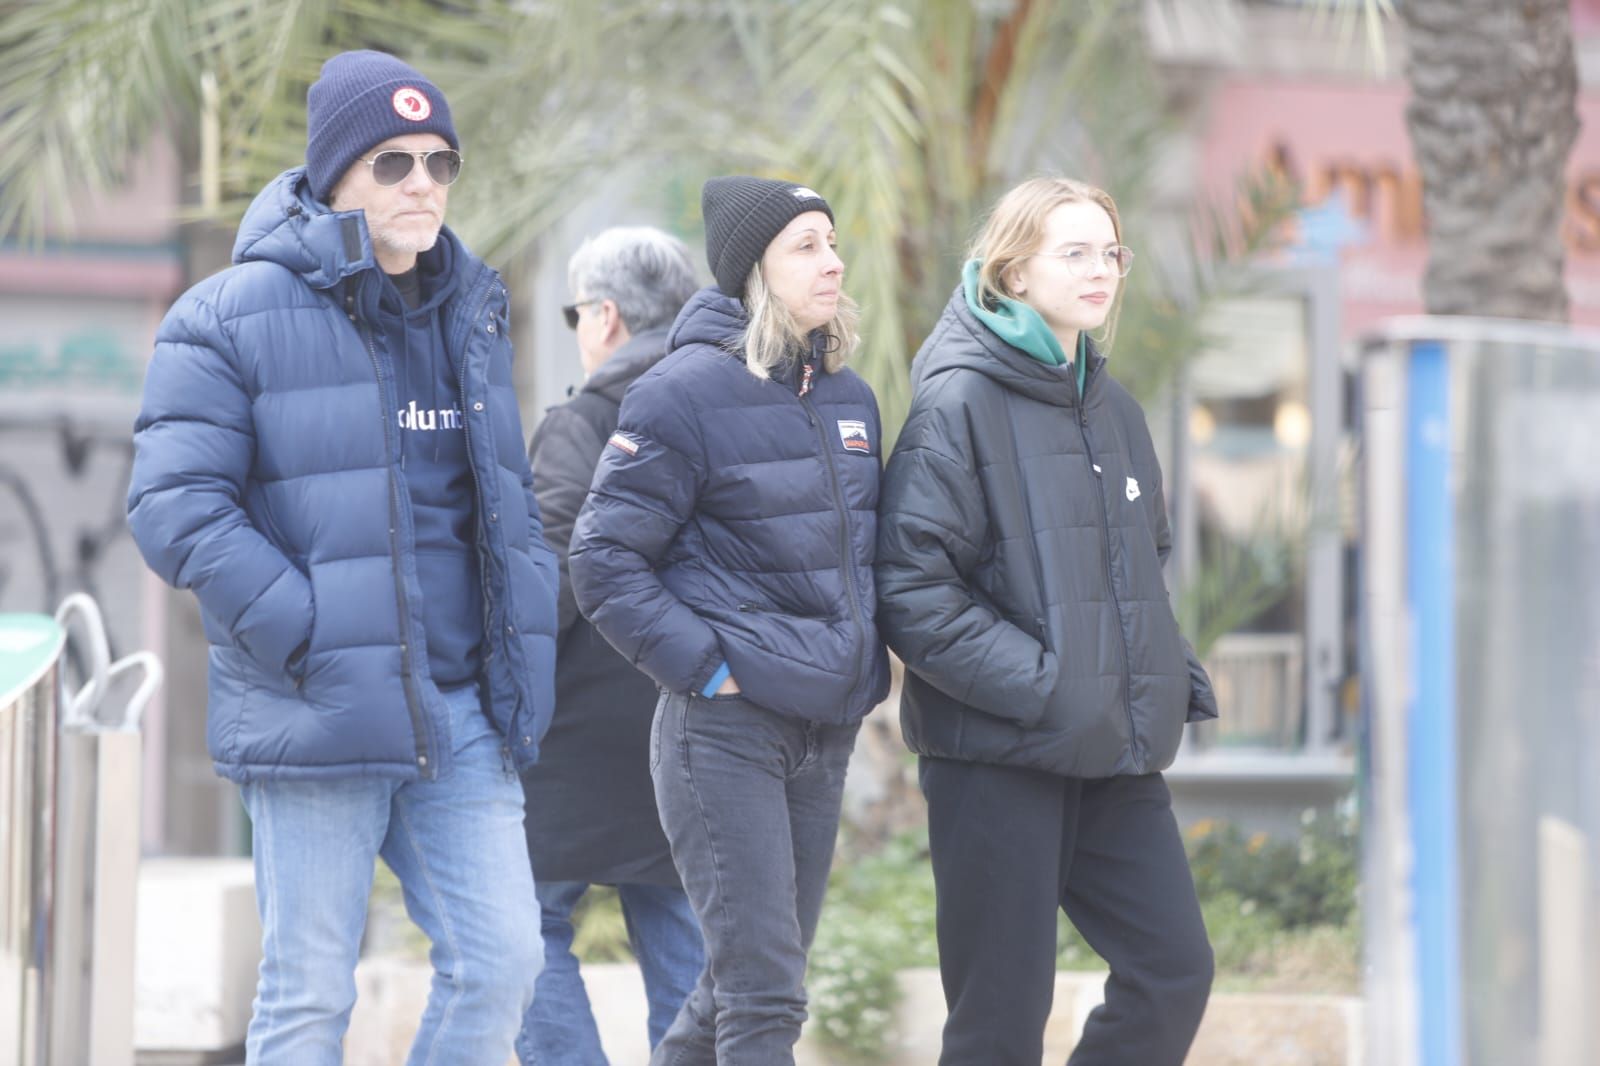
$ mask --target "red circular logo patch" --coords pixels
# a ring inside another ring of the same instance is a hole
[[[397,114],[404,119],[417,122],[425,121],[431,115],[431,105],[427,97],[417,89],[410,87],[402,87],[393,93],[392,104]]]

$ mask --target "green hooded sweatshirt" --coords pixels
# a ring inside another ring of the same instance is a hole
[[[1084,395],[1086,370],[1086,339],[1081,330],[1078,336],[1076,358],[1069,362],[1058,340],[1037,311],[1020,301],[1002,297],[996,310],[984,307],[978,297],[981,261],[974,257],[963,266],[963,287],[969,309],[989,330],[1002,340],[1047,366],[1059,367],[1071,364],[1075,368],[1079,398]]]

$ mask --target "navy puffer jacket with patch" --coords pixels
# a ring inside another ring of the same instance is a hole
[[[802,396],[796,367],[765,381],[749,373],[738,341],[748,320],[739,301],[709,287],[690,300],[668,334],[669,355],[630,387],[575,528],[569,566],[579,609],[618,650],[669,692],[701,693],[726,664],[746,700],[775,711],[813,721],[845,724],[858,720],[888,693],[888,658],[875,629],[873,563],[882,435],[876,402],[867,384],[849,369],[814,374],[809,392]]]
[[[137,425],[128,510],[131,531],[148,564],[168,583],[195,591],[210,646],[208,745],[219,773],[241,783],[255,778],[434,777],[449,768],[448,712],[429,676],[409,493],[401,460],[394,377],[370,338],[381,278],[361,212],[334,213],[313,198],[297,167],[263,189],[244,217],[234,250],[235,266],[196,285],[173,306],[158,330]],[[520,765],[532,765],[553,705],[557,565],[543,539],[512,379],[506,291],[497,274],[444,230],[439,239],[452,242],[456,290],[441,312],[447,354],[459,379],[476,513],[473,524],[483,589],[482,685],[486,710]]]

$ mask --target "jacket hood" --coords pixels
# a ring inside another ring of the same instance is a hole
[[[580,391],[595,393],[619,404],[628,385],[665,356],[667,349],[667,327],[657,327],[634,335],[605,361],[587,380]]]
[[[957,370],[972,370],[989,377],[1010,390],[1056,406],[1076,406],[1078,399],[1077,385],[1067,367],[1046,366],[1036,358],[1001,339],[971,312],[964,285],[957,286],[928,341],[911,365],[913,388],[918,389],[935,376]],[[1086,381],[1091,383],[1105,362],[1091,338],[1087,343]]]
[[[963,269],[962,280],[968,308],[976,319],[1003,341],[1048,366],[1059,367],[1070,364],[1076,376],[1079,394],[1083,393],[1086,382],[1086,353],[1088,337],[1086,333],[1078,333],[1074,355],[1069,359],[1060,342],[1039,313],[1025,302],[1002,297],[993,308],[986,306],[980,295],[980,276],[982,261],[975,258],[968,260]]]
[[[694,344],[708,344],[722,349],[731,357],[744,362],[743,334],[748,324],[748,315],[741,301],[725,294],[717,287],[708,287],[697,292],[682,309],[667,334],[667,352]],[[799,386],[801,362],[809,362],[820,368],[823,338],[821,331],[813,331],[809,338],[810,352],[803,360],[799,357],[787,360],[770,371],[770,380],[792,387]]]
[[[722,347],[742,358],[742,347],[739,342],[748,322],[748,316],[740,300],[725,294],[715,287],[707,287],[696,292],[685,305],[668,331],[667,348],[672,350],[698,343]]]
[[[962,271],[962,281],[968,307],[975,318],[1006,343],[1028,354],[1048,366],[1062,366],[1069,361],[1059,341],[1036,310],[1021,301],[1002,298],[993,309],[984,307],[979,297],[979,281],[982,261],[975,258],[967,261]]]
[[[271,261],[301,276],[313,288],[326,289],[361,271],[378,268],[363,211],[335,212],[313,195],[302,165],[283,172],[260,191],[246,211],[238,231],[232,253],[235,265],[255,261]],[[446,226],[441,228],[439,242],[450,244],[445,269],[461,278],[472,276],[478,263]]]
[[[376,266],[363,212],[334,212],[313,196],[302,166],[285,171],[261,190],[245,213],[234,244],[232,259],[235,264],[257,261],[274,262],[298,274],[313,288],[330,288],[349,275]]]

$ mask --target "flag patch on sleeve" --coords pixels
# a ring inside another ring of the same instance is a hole
[[[626,434],[619,431],[612,434],[607,443],[611,446],[615,447],[630,456],[636,455],[640,446],[640,442]]]
[[[837,424],[843,445],[848,450],[866,453],[871,453],[871,446],[865,423],[858,420],[838,420]]]

